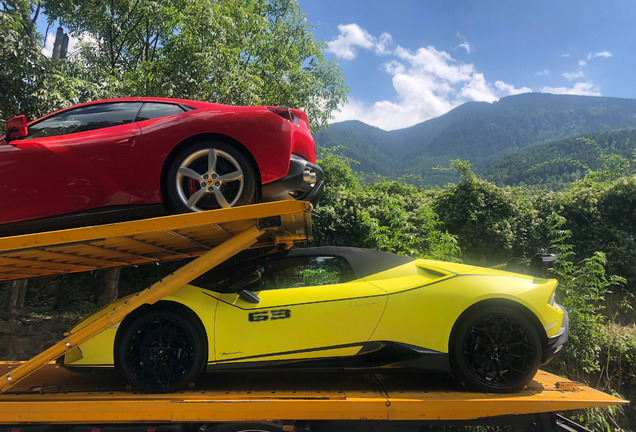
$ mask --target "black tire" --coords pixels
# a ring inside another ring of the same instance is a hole
[[[454,339],[451,343],[451,358],[453,370],[462,383],[473,389],[485,392],[510,392],[520,389],[529,383],[536,374],[541,360],[542,346],[537,330],[521,312],[509,307],[494,305],[490,307],[483,307],[473,311],[461,319],[454,334]]]
[[[249,160],[240,149],[222,142],[214,141],[203,141],[192,145],[188,146],[178,153],[168,169],[165,180],[167,196],[165,200],[171,209],[179,213],[209,210],[251,204],[257,202],[257,183],[255,170]]]
[[[207,341],[199,325],[183,314],[166,309],[154,309],[137,317],[123,329],[118,352],[120,365],[127,379],[133,387],[145,392],[158,393],[165,393],[177,391],[192,385],[197,379],[206,365],[208,352]]]

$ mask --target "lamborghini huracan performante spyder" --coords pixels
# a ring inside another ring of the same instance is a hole
[[[299,110],[277,107],[240,107],[185,100],[140,97],[96,101],[74,106],[51,114],[27,124],[24,115],[8,120],[6,133],[0,141],[0,224],[10,224],[47,218],[45,229],[52,229],[51,218],[72,215],[116,213],[121,210],[144,212],[150,207],[165,207],[174,212],[197,211],[291,198],[316,201],[322,189],[322,171],[315,163],[315,146],[309,131],[307,115]],[[140,217],[155,216],[146,212]]]
[[[206,273],[158,303],[139,308],[123,320],[68,352],[59,362],[72,370],[119,367],[133,387],[150,392],[171,392],[192,384],[203,370],[268,369],[274,368],[337,369],[399,368],[451,372],[470,388],[483,391],[506,392],[521,388],[533,378],[540,364],[552,361],[569,338],[567,312],[554,301],[557,281],[472,266],[411,258],[365,249],[333,247],[319,247],[292,250],[240,261],[229,262]],[[77,325],[71,332],[76,331],[125,300],[121,299]]]

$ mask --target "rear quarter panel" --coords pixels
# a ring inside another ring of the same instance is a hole
[[[161,199],[159,187],[162,169],[166,160],[173,151],[180,151],[182,142],[195,142],[206,139],[210,140],[228,137],[238,142],[248,150],[258,166],[261,183],[265,184],[284,177],[288,172],[290,159],[295,141],[298,148],[313,148],[313,141],[308,133],[304,134],[291,122],[263,108],[255,107],[221,107],[212,109],[198,109],[182,114],[139,122],[143,139],[140,163],[138,167],[138,177],[143,181],[136,193],[133,202],[159,202]],[[148,184],[156,185],[152,188],[148,188]]]
[[[389,295],[386,311],[371,339],[396,341],[442,352],[448,352],[449,339],[454,325],[463,312],[473,305],[486,300],[501,299],[512,301],[525,307],[537,316],[544,327],[562,319],[563,313],[560,309],[553,307],[548,304],[556,282],[539,279],[500,275],[496,276],[475,274],[450,276],[418,287],[394,292]],[[559,326],[555,326],[554,332],[558,331]]]

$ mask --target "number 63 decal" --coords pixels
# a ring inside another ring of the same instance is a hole
[[[249,322],[255,322],[271,320],[275,320],[286,319],[291,317],[291,310],[287,309],[277,309],[279,310],[263,311],[249,313],[248,318]]]

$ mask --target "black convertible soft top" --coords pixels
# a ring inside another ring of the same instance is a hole
[[[347,260],[350,265],[356,279],[361,278],[393,268],[414,261],[414,258],[406,256],[393,254],[370,249],[347,247],[342,247],[329,246],[323,247],[297,248],[290,250],[285,257],[318,256],[337,256]]]

